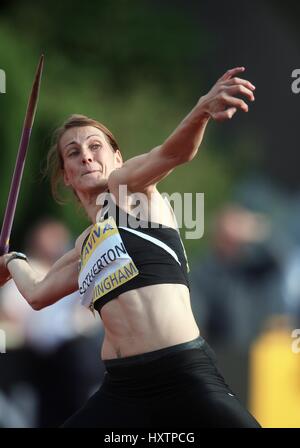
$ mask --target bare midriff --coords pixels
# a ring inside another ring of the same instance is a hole
[[[101,356],[103,360],[127,357],[157,350],[193,340],[198,337],[200,333],[191,308],[190,295],[187,286],[180,284],[160,284],[139,288],[120,295],[103,306],[101,310],[101,316],[105,331],[104,341],[102,347]]]

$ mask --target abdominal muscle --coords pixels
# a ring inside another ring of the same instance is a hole
[[[101,310],[101,316],[105,331],[104,341],[102,347],[101,356],[103,360],[127,357],[160,349],[192,340],[198,337],[200,333],[191,309],[189,290],[184,284],[160,284],[139,288],[120,295],[103,306]]]

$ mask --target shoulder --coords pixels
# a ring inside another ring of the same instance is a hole
[[[178,230],[178,225],[175,213],[170,203],[168,196],[164,193],[160,193],[155,185],[150,191],[149,196],[149,205],[150,217],[152,221],[158,222],[164,225]]]
[[[176,229],[178,228],[175,214],[168,199],[165,195],[160,193],[155,185],[148,186],[143,191],[133,192],[126,186],[126,190],[123,189],[120,193],[119,185],[113,185],[109,187],[110,191],[113,196],[113,200],[121,210],[124,210],[125,212],[134,216],[138,216],[143,221],[149,221],[161,224]]]

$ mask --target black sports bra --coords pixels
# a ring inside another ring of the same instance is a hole
[[[130,280],[123,283],[118,284],[118,280],[121,276],[110,276],[110,280],[106,278],[106,284],[101,285],[102,290],[101,297],[93,301],[93,307],[100,312],[104,305],[124,292],[150,285],[159,284],[183,284],[190,288],[188,277],[188,265],[184,248],[179,232],[176,229],[159,224],[138,220],[115,205],[114,219],[122,241],[127,252],[133,261],[132,268],[128,264],[129,267],[127,271],[123,271],[121,275],[134,274]],[[87,250],[86,246],[90,236],[90,233],[83,242],[82,249],[82,255]],[[112,215],[108,210],[102,219],[104,222]],[[136,223],[134,227],[129,223],[133,217]],[[115,249],[120,252],[123,247],[115,245]],[[112,257],[112,251],[110,255],[108,249],[107,254]],[[105,276],[105,268],[101,272]]]

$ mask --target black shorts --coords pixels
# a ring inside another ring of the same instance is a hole
[[[259,428],[259,424],[240,402],[226,383],[216,366],[215,353],[200,335],[196,340],[143,354],[123,358],[104,361],[106,371],[103,383],[100,388],[79,411],[66,421],[63,427],[137,428],[159,427],[164,428],[215,428],[219,427],[236,428]]]

